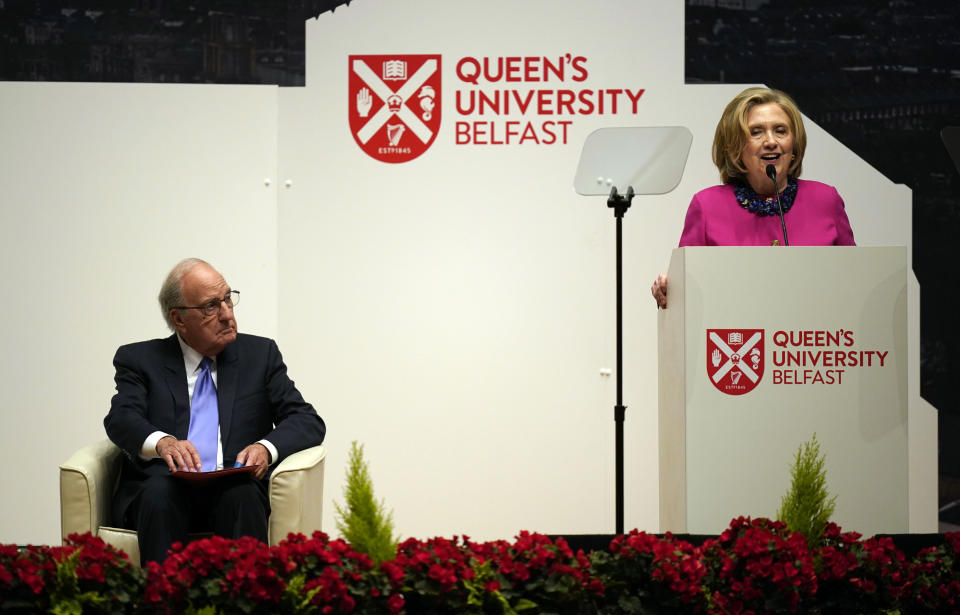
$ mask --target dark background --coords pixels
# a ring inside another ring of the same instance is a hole
[[[791,93],[805,114],[894,182],[908,185],[913,190],[913,265],[921,286],[921,394],[940,411],[940,505],[960,499],[960,447],[952,446],[960,433],[960,389],[953,379],[960,374],[960,332],[953,323],[957,310],[956,238],[960,232],[960,176],[940,137],[944,126],[960,126],[960,11],[957,0],[864,0],[854,3],[844,0],[686,0],[685,77],[686,83],[762,83]],[[193,2],[182,0],[0,0],[0,80],[275,84],[295,87],[304,85],[305,20],[328,10],[349,10],[349,0],[248,0]],[[960,506],[941,514],[942,520],[960,523]]]
[[[56,81],[265,84],[304,86],[305,20],[342,5],[349,5],[350,0],[38,0],[0,0],[0,81]]]

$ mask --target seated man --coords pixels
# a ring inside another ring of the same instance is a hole
[[[188,531],[210,531],[230,539],[249,535],[266,543],[269,509],[266,476],[269,467],[292,453],[322,443],[326,426],[311,405],[305,402],[289,377],[276,343],[269,339],[238,333],[233,311],[239,296],[215,269],[197,258],[181,261],[168,275],[159,294],[160,308],[174,336],[121,346],[114,357],[116,391],[104,423],[108,437],[126,454],[112,510],[114,523],[137,530],[142,562],[163,560],[173,541],[185,541]],[[236,474],[198,483],[171,476],[172,471],[201,472],[237,466],[256,466],[255,474]]]

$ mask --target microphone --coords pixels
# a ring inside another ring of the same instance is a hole
[[[768,177],[773,181],[774,191],[778,207],[782,230],[784,238],[784,245],[789,246],[784,220],[784,216],[782,206],[780,201],[778,188],[776,180],[777,171],[775,165],[771,164],[767,164],[765,170]]]

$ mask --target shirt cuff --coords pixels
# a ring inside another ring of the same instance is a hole
[[[157,452],[156,447],[159,440],[166,436],[171,435],[161,431],[156,431],[149,435],[144,442],[141,448],[140,455],[141,459],[146,460],[160,458],[160,456]]]
[[[274,464],[278,457],[278,452],[276,448],[272,443],[267,440],[264,439],[257,442],[261,444],[268,450],[268,452],[270,455],[270,461],[267,466],[269,466]]]

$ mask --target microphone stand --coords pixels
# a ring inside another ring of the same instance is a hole
[[[615,430],[615,498],[616,516],[615,533],[621,536],[624,532],[624,423],[626,406],[623,405],[623,375],[622,348],[623,344],[622,321],[622,218],[631,205],[634,194],[633,186],[628,186],[626,194],[620,196],[613,185],[606,205],[614,210],[616,221],[616,352],[617,396],[614,410]]]
[[[773,181],[774,193],[778,207],[785,247],[789,245],[784,219],[784,215],[779,195],[779,192],[776,180],[776,167],[772,164],[768,164],[765,169],[767,176]]]

